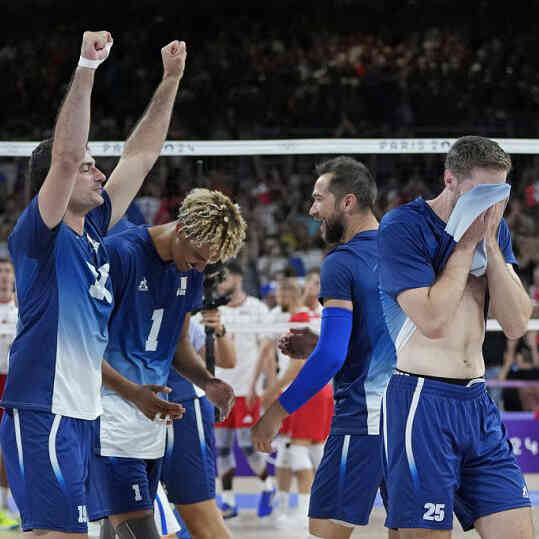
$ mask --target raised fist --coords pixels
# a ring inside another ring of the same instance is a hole
[[[107,58],[113,42],[111,34],[107,31],[97,31],[99,32],[86,31],[83,35],[83,39],[81,49],[81,56],[86,59],[89,60],[102,62]]]
[[[163,47],[161,50],[164,72],[164,76],[175,76],[181,79],[184,71],[186,57],[187,55],[185,42],[176,40]]]

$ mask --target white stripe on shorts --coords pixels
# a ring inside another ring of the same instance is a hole
[[[409,466],[413,476],[415,477],[416,473],[416,467],[413,453],[412,438],[413,423],[417,408],[420,395],[424,382],[424,378],[418,377],[416,386],[410,407],[406,424],[405,435],[405,445]]]
[[[196,420],[197,428],[200,442],[205,444],[205,438],[204,427],[200,403],[200,399],[196,398],[194,401],[194,405]]]
[[[49,456],[52,467],[55,474],[58,479],[62,478],[62,475],[57,457],[56,448],[56,438],[62,417],[61,415],[55,415],[49,436]]]
[[[387,391],[388,385],[386,385],[382,399],[383,419],[383,431],[384,447],[386,460],[386,464],[388,461],[388,443],[387,420],[387,407],[386,403]]]
[[[24,477],[24,465],[22,443],[20,420],[19,413],[18,409],[13,409],[14,419],[15,432],[16,442],[20,468],[22,476]]]

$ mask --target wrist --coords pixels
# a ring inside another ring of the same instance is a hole
[[[222,325],[215,328],[214,334],[216,338],[221,338],[225,336],[226,334],[226,329],[224,325]]]

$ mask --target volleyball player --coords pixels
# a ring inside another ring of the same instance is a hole
[[[486,391],[482,350],[487,313],[498,321],[509,339],[515,339],[524,334],[532,310],[530,299],[512,267],[517,263],[512,250],[510,233],[502,216],[510,189],[506,182],[512,160],[496,142],[482,137],[470,136],[458,139],[448,151],[445,163],[443,192],[428,202],[421,197],[386,214],[382,220],[379,233],[380,279],[383,306],[389,330],[397,348],[397,371],[389,382],[383,408],[384,447],[389,505],[387,525],[398,528],[402,538],[450,537],[454,510],[465,530],[474,527],[482,538],[529,539],[533,536],[529,496],[523,476],[513,454],[497,409]]]
[[[124,232],[106,237],[105,244],[110,256],[110,272],[114,290],[115,307],[110,322],[109,340],[103,359],[125,379],[107,379],[103,397],[103,414],[100,418],[96,439],[97,455],[93,464],[96,481],[95,498],[90,516],[93,521],[106,516],[120,539],[157,539],[159,535],[155,526],[152,509],[161,472],[166,440],[166,424],[158,418],[148,418],[132,405],[126,394],[132,384],[165,386],[173,360],[177,369],[204,390],[209,400],[219,407],[224,418],[228,415],[234,399],[232,388],[209,373],[192,347],[188,333],[190,312],[199,306],[202,293],[203,270],[207,265],[236,255],[244,240],[246,226],[237,205],[220,192],[194,188],[182,202],[176,221],[150,227],[144,225],[127,228]]]
[[[270,407],[252,431],[255,448],[261,451],[271,452],[271,442],[284,418],[304,404],[334,378],[335,409],[330,435],[325,445],[324,454],[312,486],[309,511],[309,530],[312,537],[335,538],[349,538],[355,526],[367,524],[382,477],[381,440],[379,428],[382,395],[395,363],[395,351],[385,325],[378,293],[377,246],[378,223],[373,213],[377,187],[371,173],[362,163],[347,157],[338,157],[321,164],[317,169],[319,176],[314,187],[310,214],[321,221],[321,232],[326,242],[336,246],[327,255],[322,266],[320,295],[323,306],[320,335],[317,344],[292,384]],[[308,333],[299,332],[286,336],[280,345],[283,352],[292,357],[306,357],[314,344]]]
[[[19,218],[9,240],[9,251],[14,263],[19,304],[19,330],[11,348],[8,380],[1,404],[7,410],[2,420],[1,439],[12,491],[21,513],[23,530],[54,539],[86,536],[87,532],[88,469],[93,421],[102,411],[100,394],[103,351],[108,341],[108,321],[114,304],[109,274],[110,261],[101,239],[124,213],[158,156],[167,131],[185,59],[185,44],[176,41],[161,49],[164,75],[147,109],[126,143],[122,156],[104,188],[105,178],[87,149],[91,95],[96,69],[108,57],[112,41],[110,32],[84,32],[80,59],[57,119],[53,139],[41,143],[32,153],[29,170],[33,190],[39,191]]]

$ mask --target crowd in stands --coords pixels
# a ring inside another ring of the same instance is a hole
[[[530,53],[537,34],[532,28],[502,36],[469,22],[461,26],[427,24],[407,34],[404,21],[398,26],[374,24],[372,19],[348,23],[305,14],[287,19],[283,11],[273,15],[281,24],[245,16],[229,17],[225,26],[207,16],[191,17],[192,28],[180,20],[182,14],[158,14],[151,10],[135,19],[136,32],[127,24],[114,30],[115,43],[111,58],[96,78],[91,135],[92,140],[121,140],[127,136],[161,73],[160,47],[177,36],[188,43],[188,64],[169,133],[169,139],[236,139],[294,137],[393,137],[482,135],[496,137],[539,137],[539,69],[537,56]],[[271,297],[273,283],[287,267],[300,276],[320,265],[325,252],[315,221],[308,216],[315,164],[321,156],[265,157],[214,157],[200,161],[186,157],[161,158],[135,202],[148,225],[173,220],[178,204],[192,186],[202,185],[222,190],[237,199],[249,224],[248,242],[240,257],[246,270],[245,285],[249,293]],[[79,28],[58,20],[58,31],[35,32],[42,21],[37,13],[24,32],[14,32],[0,47],[0,69],[6,81],[0,91],[4,105],[0,110],[1,140],[40,140],[50,135],[54,119],[71,73],[80,40]],[[512,197],[506,212],[524,284],[532,290],[539,260],[539,155],[513,156]],[[377,212],[379,216],[398,204],[437,192],[443,168],[441,155],[371,155],[360,157],[375,174],[380,188]],[[7,238],[30,193],[25,184],[26,159],[0,157],[0,252],[5,252]],[[106,174],[112,169],[113,158],[96,159]],[[538,362],[536,352],[529,359]]]

